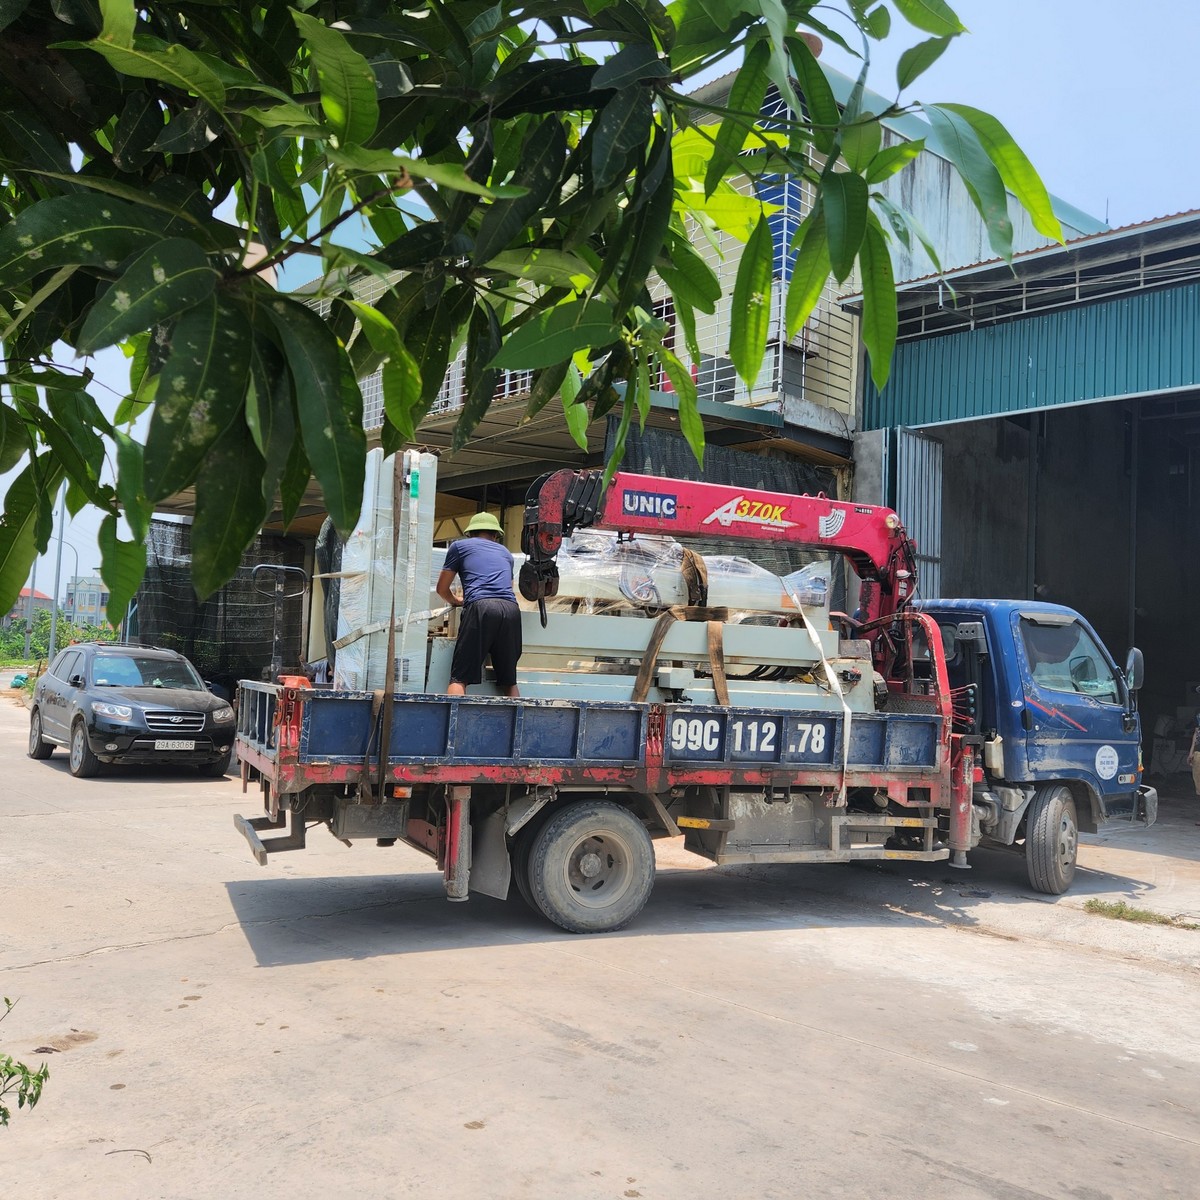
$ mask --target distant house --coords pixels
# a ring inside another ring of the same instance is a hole
[[[74,625],[103,625],[107,619],[108,589],[99,576],[74,576],[68,581],[65,610],[68,618]]]
[[[14,620],[25,620],[29,615],[29,608],[31,592],[29,588],[22,588],[17,600],[9,611],[3,618],[2,624],[6,628],[10,626]],[[52,597],[34,589],[32,593],[34,610],[50,610],[53,604]]]

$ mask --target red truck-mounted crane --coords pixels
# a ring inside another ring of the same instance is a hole
[[[814,628],[798,602],[773,639],[811,639],[812,661],[798,677],[747,703],[729,703],[719,643],[727,614],[700,603],[678,607],[654,626],[628,701],[396,694],[388,707],[375,694],[244,683],[237,745],[244,781],[260,781],[266,815],[236,821],[261,864],[274,852],[303,848],[308,825],[325,824],[337,838],[405,842],[437,859],[449,898],[465,900],[471,890],[504,897],[512,882],[531,905],[565,929],[582,933],[620,928],[639,912],[651,893],[654,872],[653,837],[683,835],[685,847],[718,863],[844,861],[887,858],[964,861],[973,843],[972,801],[978,740],[954,706],[937,624],[910,604],[916,585],[914,548],[896,514],[886,508],[619,472],[606,488],[598,472],[559,471],[536,481],[526,500],[521,591],[541,605],[556,592],[555,558],[564,535],[590,527],[640,534],[778,542],[843,554],[863,582],[857,617],[833,615],[838,631]],[[696,620],[717,631],[711,667],[716,704],[701,703],[649,684],[674,643],[662,630]],[[652,623],[611,616],[621,633]],[[526,613],[527,644],[537,632],[537,614]],[[259,836],[283,828],[290,812],[289,834]],[[390,737],[380,726],[390,706]],[[570,694],[569,673],[556,695]]]

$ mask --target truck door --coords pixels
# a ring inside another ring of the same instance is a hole
[[[1089,781],[1099,790],[1106,816],[1133,815],[1138,777],[1139,736],[1125,728],[1125,685],[1102,644],[1082,622],[1067,613],[1015,613],[1027,668],[1025,686],[1027,758],[1031,772],[1040,780],[1072,778]]]

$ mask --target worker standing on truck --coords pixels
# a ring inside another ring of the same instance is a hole
[[[521,614],[512,585],[514,566],[513,554],[502,544],[502,528],[497,518],[488,512],[474,515],[466,527],[467,537],[453,542],[449,549],[435,590],[450,606],[463,608],[451,669],[449,695],[463,695],[467,685],[481,682],[484,660],[490,655],[497,685],[502,695],[517,697],[516,668],[522,652]],[[461,600],[450,589],[456,575],[461,579],[463,594]]]

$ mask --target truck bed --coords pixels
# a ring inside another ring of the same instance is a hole
[[[710,706],[468,697],[412,693],[395,695],[386,780],[399,785],[497,783],[578,785],[617,784],[639,791],[661,792],[688,785],[841,788],[844,762],[846,787],[931,788],[927,803],[940,805],[947,750],[944,718],[936,710],[853,714],[847,739],[843,713]],[[238,756],[281,796],[324,784],[357,785],[368,765],[377,770],[381,718],[373,693],[285,687],[246,681],[240,685]]]

